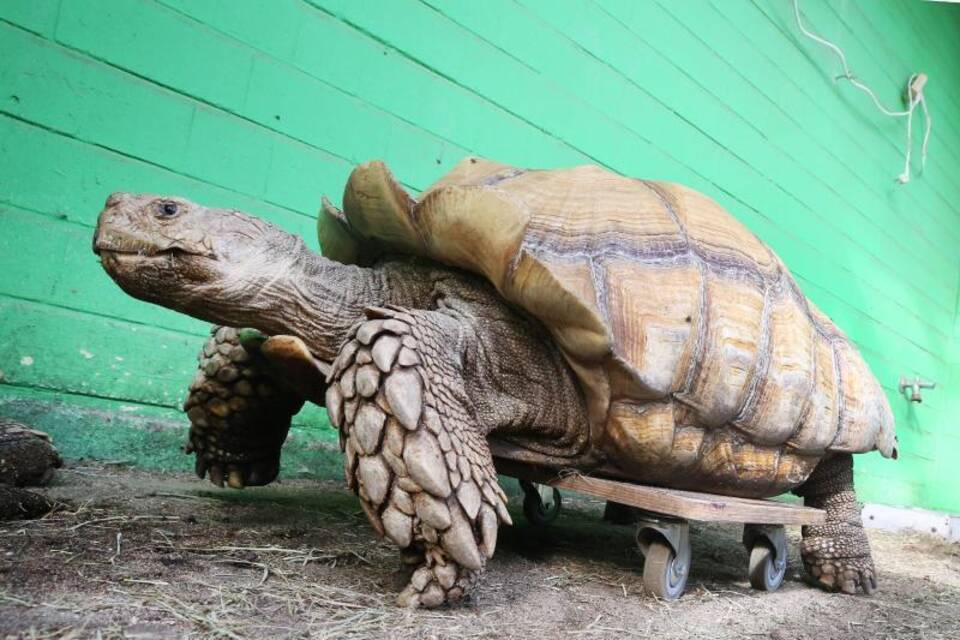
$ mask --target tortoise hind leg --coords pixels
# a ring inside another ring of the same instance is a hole
[[[860,590],[870,595],[877,589],[876,573],[869,545],[861,519],[861,511],[854,489],[852,456],[848,454],[836,454],[822,460],[805,483],[795,490],[796,494],[804,497],[804,505],[825,510],[827,515],[825,524],[802,527],[801,556],[808,575],[813,582],[824,589],[852,594]]]
[[[225,480],[233,488],[268,484],[275,479],[279,471],[280,450],[289,429],[292,418],[302,407],[303,397],[271,374],[267,363],[256,348],[249,348],[242,343],[238,329],[215,326],[198,357],[199,366],[184,407],[191,424],[187,451],[196,453],[196,473],[201,478],[208,474],[212,483],[222,487]]]
[[[333,423],[341,429],[347,483],[359,496],[364,510],[376,530],[399,546],[404,564],[413,571],[398,600],[401,605],[432,607],[461,599],[477,581],[495,547],[499,522],[510,522],[486,440],[465,390],[461,370],[461,322],[441,312],[368,309],[369,320],[358,325],[335,361],[326,404]]]

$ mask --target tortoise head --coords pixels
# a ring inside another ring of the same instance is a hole
[[[182,198],[124,193],[114,193],[108,198],[99,218],[93,241],[93,250],[112,279],[131,296],[216,322],[224,321],[232,309],[248,312],[262,302],[257,300],[258,293],[270,283],[283,276],[305,248],[301,240],[260,219],[237,211],[207,208]]]

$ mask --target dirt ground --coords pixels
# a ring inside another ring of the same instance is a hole
[[[396,551],[374,536],[354,498],[338,484],[291,480],[269,488],[241,491],[219,490],[185,475],[163,474],[79,462],[62,470],[48,494],[64,503],[59,511],[39,520],[0,524],[0,636],[42,638],[261,638],[574,638],[741,639],[960,639],[960,546],[929,537],[870,532],[882,588],[873,598],[823,593],[802,583],[798,574],[799,560],[793,557],[784,586],[775,593],[754,593],[745,580],[747,556],[739,541],[738,526],[694,526],[693,568],[685,597],[670,604],[645,594],[641,585],[642,561],[633,542],[634,529],[600,522],[601,503],[566,495],[563,515],[545,531],[529,527],[514,504],[515,527],[502,530],[498,550],[480,587],[466,604],[436,611],[405,611],[394,606]],[[795,554],[799,531],[790,532]]]

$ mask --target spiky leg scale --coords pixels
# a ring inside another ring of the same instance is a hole
[[[868,594],[873,593],[877,587],[876,573],[868,541],[862,524],[861,511],[854,489],[852,455],[842,453],[823,460],[796,493],[804,497],[805,505],[826,510],[826,524],[802,527],[801,556],[809,578],[824,589],[852,594],[860,590]]]
[[[499,522],[510,523],[506,496],[500,487],[485,438],[475,422],[457,365],[455,320],[437,312],[372,308],[367,311],[369,319],[356,327],[334,363],[326,399],[332,423],[340,428],[345,456],[345,480],[358,496],[375,529],[400,547],[404,565],[415,568],[397,601],[405,607],[434,607],[461,599],[475,584],[494,551]]]
[[[267,484],[275,479],[279,470],[280,449],[287,435],[292,418],[302,406],[303,398],[272,377],[256,353],[249,352],[241,343],[236,328],[214,327],[198,358],[199,365],[184,407],[191,424],[187,451],[196,453],[196,472],[202,479],[207,473],[212,483],[222,486],[225,480],[233,488]]]

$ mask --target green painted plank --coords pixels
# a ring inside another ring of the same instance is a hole
[[[425,171],[432,171],[437,159],[448,157],[458,160],[466,151],[297,71],[289,65],[279,63],[167,7],[141,0],[104,0],[94,20],[84,11],[63,12],[58,23],[57,38],[59,42],[209,104],[223,108],[259,124],[355,163],[379,157],[401,168],[399,175],[403,181],[418,189],[425,187]],[[170,40],[182,43],[202,42],[203,63],[198,65],[173,63],[152,54],[154,49],[134,46],[131,42],[151,40],[159,29]],[[211,75],[233,78],[229,93],[218,85],[208,86],[206,79]]]
[[[175,165],[183,161],[197,103],[165,100],[164,92],[151,87],[145,82],[131,81],[115,70],[65,50],[57,45],[7,25],[0,25],[0,55],[6,62],[0,70],[0,86],[3,92],[18,96],[16,101],[0,103],[4,112],[60,131],[73,137],[90,141],[166,166]]]
[[[907,188],[893,182],[891,176],[897,172],[901,163],[901,150],[890,147],[888,154],[876,153],[883,145],[871,144],[869,153],[865,147],[870,131],[846,109],[828,107],[830,94],[819,93],[820,100],[812,100],[793,83],[794,73],[782,73],[782,69],[791,69],[780,55],[776,62],[748,43],[724,16],[733,7],[731,2],[722,14],[708,4],[680,3],[662,3],[661,7],[676,19],[677,25],[703,45],[684,47],[684,55],[671,56],[671,61],[680,65],[728,104],[735,115],[754,123],[772,140],[779,141],[782,148],[804,153],[798,159],[815,168],[830,181],[843,184],[845,193],[851,183],[869,189],[873,195],[865,204],[877,223],[898,229],[905,213],[926,207],[935,214],[949,208],[948,203],[935,200],[929,190],[917,190],[917,182]],[[911,241],[917,248],[929,251],[931,247],[951,260],[955,257],[952,248],[958,239],[951,218],[939,215],[922,215],[913,217]],[[898,198],[890,208],[890,199],[900,195],[907,197]],[[857,191],[849,191],[848,197],[857,198]],[[688,48],[695,52],[694,57],[686,54]]]
[[[790,5],[778,6],[766,3],[761,3],[756,6],[776,28],[798,47],[800,51],[812,61],[812,68],[820,70],[821,82],[834,83],[834,79],[827,70],[839,68],[839,63],[832,53],[805,38],[798,31]],[[869,99],[848,83],[841,82],[834,84],[836,93],[843,97],[843,103],[865,122],[878,122],[878,128],[888,131],[889,143],[902,154],[905,134],[902,121],[882,116]],[[874,57],[860,52],[857,59],[870,62],[860,65],[870,79],[868,85],[879,91],[885,104],[898,105],[898,92],[914,69],[904,70],[901,78],[888,77],[881,79],[875,76],[872,69]],[[944,184],[935,186],[933,190],[950,189],[949,194],[942,194],[946,202],[954,202],[956,197],[951,197],[960,186],[954,182],[949,163],[941,165],[939,158],[928,159],[928,167],[939,166],[938,173]],[[905,42],[910,32],[902,31],[898,41]],[[877,3],[876,10],[881,9],[883,3]],[[857,44],[851,41],[851,46],[855,49]],[[940,130],[934,132],[939,136]]]
[[[170,407],[180,407],[196,366],[196,355],[203,343],[203,337],[91,315],[38,303],[11,299],[0,295],[0,334],[6,337],[0,348],[0,368],[7,383]]]
[[[271,3],[271,15],[276,24],[297,24],[297,28],[288,32],[274,29],[272,23],[264,30],[260,3],[223,0],[199,3],[182,0],[161,0],[165,4],[294,66],[312,77],[329,84],[477,154],[522,166],[532,166],[549,162],[559,166],[584,163],[584,156],[531,124],[521,120],[450,81],[411,61],[400,52],[363,34],[325,13],[296,0]],[[453,159],[448,159],[441,166],[445,168]]]
[[[151,3],[134,0],[100,0],[96,2],[68,1],[62,6],[56,31],[56,41],[107,60],[123,60],[122,65],[159,84],[177,88],[190,95],[201,96],[211,104],[235,111],[240,108],[246,99],[248,78],[256,55],[247,47],[240,46],[217,34],[195,29],[183,28],[181,17],[174,15]]]
[[[919,502],[931,508],[960,514],[960,494],[956,490],[956,461],[960,456],[960,437],[940,437],[937,458],[934,464],[923,470],[919,477],[923,478],[925,491]]]
[[[866,456],[858,456],[855,460],[855,481],[858,501],[885,504],[895,506],[912,506],[923,504],[924,487],[921,483],[909,480],[900,475],[894,476],[893,469],[897,463],[883,459],[877,454],[870,454]]]
[[[4,0],[0,5],[0,20],[8,20],[18,24],[32,32],[48,37],[52,36],[55,27],[61,0]]]
[[[10,61],[0,72],[0,88],[18,96],[16,103],[1,103],[3,111],[83,140],[258,198],[265,198],[267,183],[283,166],[271,171],[272,155],[279,149],[297,148],[313,166],[345,169],[348,165],[338,158],[223,112],[47,42],[14,28],[0,25],[0,56]],[[276,204],[302,212],[313,212],[319,203],[319,196],[308,182],[300,188],[286,193],[277,192]]]
[[[798,283],[803,291],[850,337],[872,367],[883,385],[889,389],[894,389],[901,374],[906,375],[918,374],[934,380],[943,380],[947,374],[948,366],[945,360],[937,354],[903,341],[902,337],[870,316],[850,306],[848,301],[822,289],[802,278],[798,278]]]
[[[308,6],[299,0],[206,0],[202,3],[189,0],[157,0],[161,3],[210,26],[216,26],[218,30],[279,60],[292,61],[297,47],[314,13]],[[331,45],[327,51],[338,53],[330,58],[337,59],[343,53],[335,46]]]
[[[619,124],[595,114],[581,101],[558,91],[530,68],[521,68],[518,77],[508,77],[504,72],[517,68],[517,60],[506,53],[486,46],[467,31],[452,28],[451,23],[425,5],[332,2],[311,2],[403,52],[410,59],[500,105],[508,111],[558,137],[580,151],[591,145],[604,148],[610,159],[604,162],[587,153],[591,162],[617,167],[624,173],[658,179],[672,179],[692,183],[697,181],[696,174],[678,163],[668,154],[637,138]],[[433,34],[432,38],[422,38],[417,35],[426,32]]]
[[[876,72],[877,81],[903,85],[912,73],[922,70],[931,78],[949,79],[941,63],[952,58],[944,54],[939,37],[923,37],[938,30],[945,12],[953,9],[944,6],[938,13],[942,17],[925,29],[918,16],[914,15],[910,3],[884,3],[875,7],[860,6],[856,2],[839,8],[817,2],[810,7],[812,18],[824,24],[829,20],[839,24],[841,38],[851,43],[854,55],[864,55],[870,62],[867,72]],[[939,87],[929,82],[924,94],[932,97],[928,106],[933,108],[939,129],[949,134],[941,140],[946,153],[940,166],[945,170],[960,163],[960,125],[948,116],[960,110],[960,95],[954,82],[948,80]],[[869,37],[872,19],[876,19],[895,39],[897,47],[883,46],[891,37]],[[940,112],[946,118],[936,118],[937,106]],[[956,184],[960,184],[957,176],[949,176]],[[942,36],[956,35],[944,32]]]
[[[736,29],[745,43],[751,43],[759,58],[767,57],[776,73],[757,72],[762,84],[777,95],[784,95],[784,87],[790,87],[816,105],[831,105],[830,111],[822,111],[825,121],[836,121],[838,128],[864,142],[878,140],[887,144],[869,144],[869,149],[864,149],[860,160],[851,160],[860,167],[869,162],[869,158],[883,158],[883,175],[887,181],[886,195],[892,206],[906,213],[912,225],[919,217],[917,212],[939,220],[946,226],[953,226],[956,197],[946,198],[934,190],[929,179],[915,180],[906,189],[895,184],[890,176],[899,172],[903,161],[903,125],[876,112],[865,110],[864,101],[870,101],[856,90],[850,95],[844,83],[837,84],[828,71],[836,61],[815,48],[810,49],[811,42],[799,36],[794,25],[779,26],[754,5],[742,2],[717,4],[713,11]],[[803,114],[814,111],[803,108],[792,96],[786,104],[795,104],[797,112]],[[923,207],[907,206],[915,197],[922,198]],[[756,61],[748,59],[740,65],[752,69]],[[786,69],[789,73],[779,73],[778,69]]]
[[[443,140],[337,90],[284,63],[258,57],[250,81],[250,91],[244,112],[253,119],[262,122],[274,121],[273,128],[321,148],[337,149],[339,154],[353,164],[379,157],[397,168],[398,179],[420,191],[430,183],[438,165],[454,163],[469,153],[466,149]],[[322,113],[318,111],[318,105],[323,105]]]
[[[956,31],[960,24],[960,9],[953,4],[939,3],[911,3],[900,0],[900,9],[913,12],[918,21],[917,27],[913,30],[914,40],[920,40],[923,35],[931,33],[941,36],[934,43],[934,47],[938,52],[937,60],[943,68],[948,61],[954,61],[960,58],[960,45],[955,37]],[[955,106],[960,103],[960,91],[953,82],[944,86],[953,92]]]
[[[267,219],[291,232],[301,234],[312,247],[316,248],[315,222],[310,218],[228,190],[220,188],[114,152],[87,144],[0,114],[0,176],[0,200],[21,208],[57,216],[92,227],[108,195],[117,190],[145,193],[178,194],[208,206],[240,209]]]

